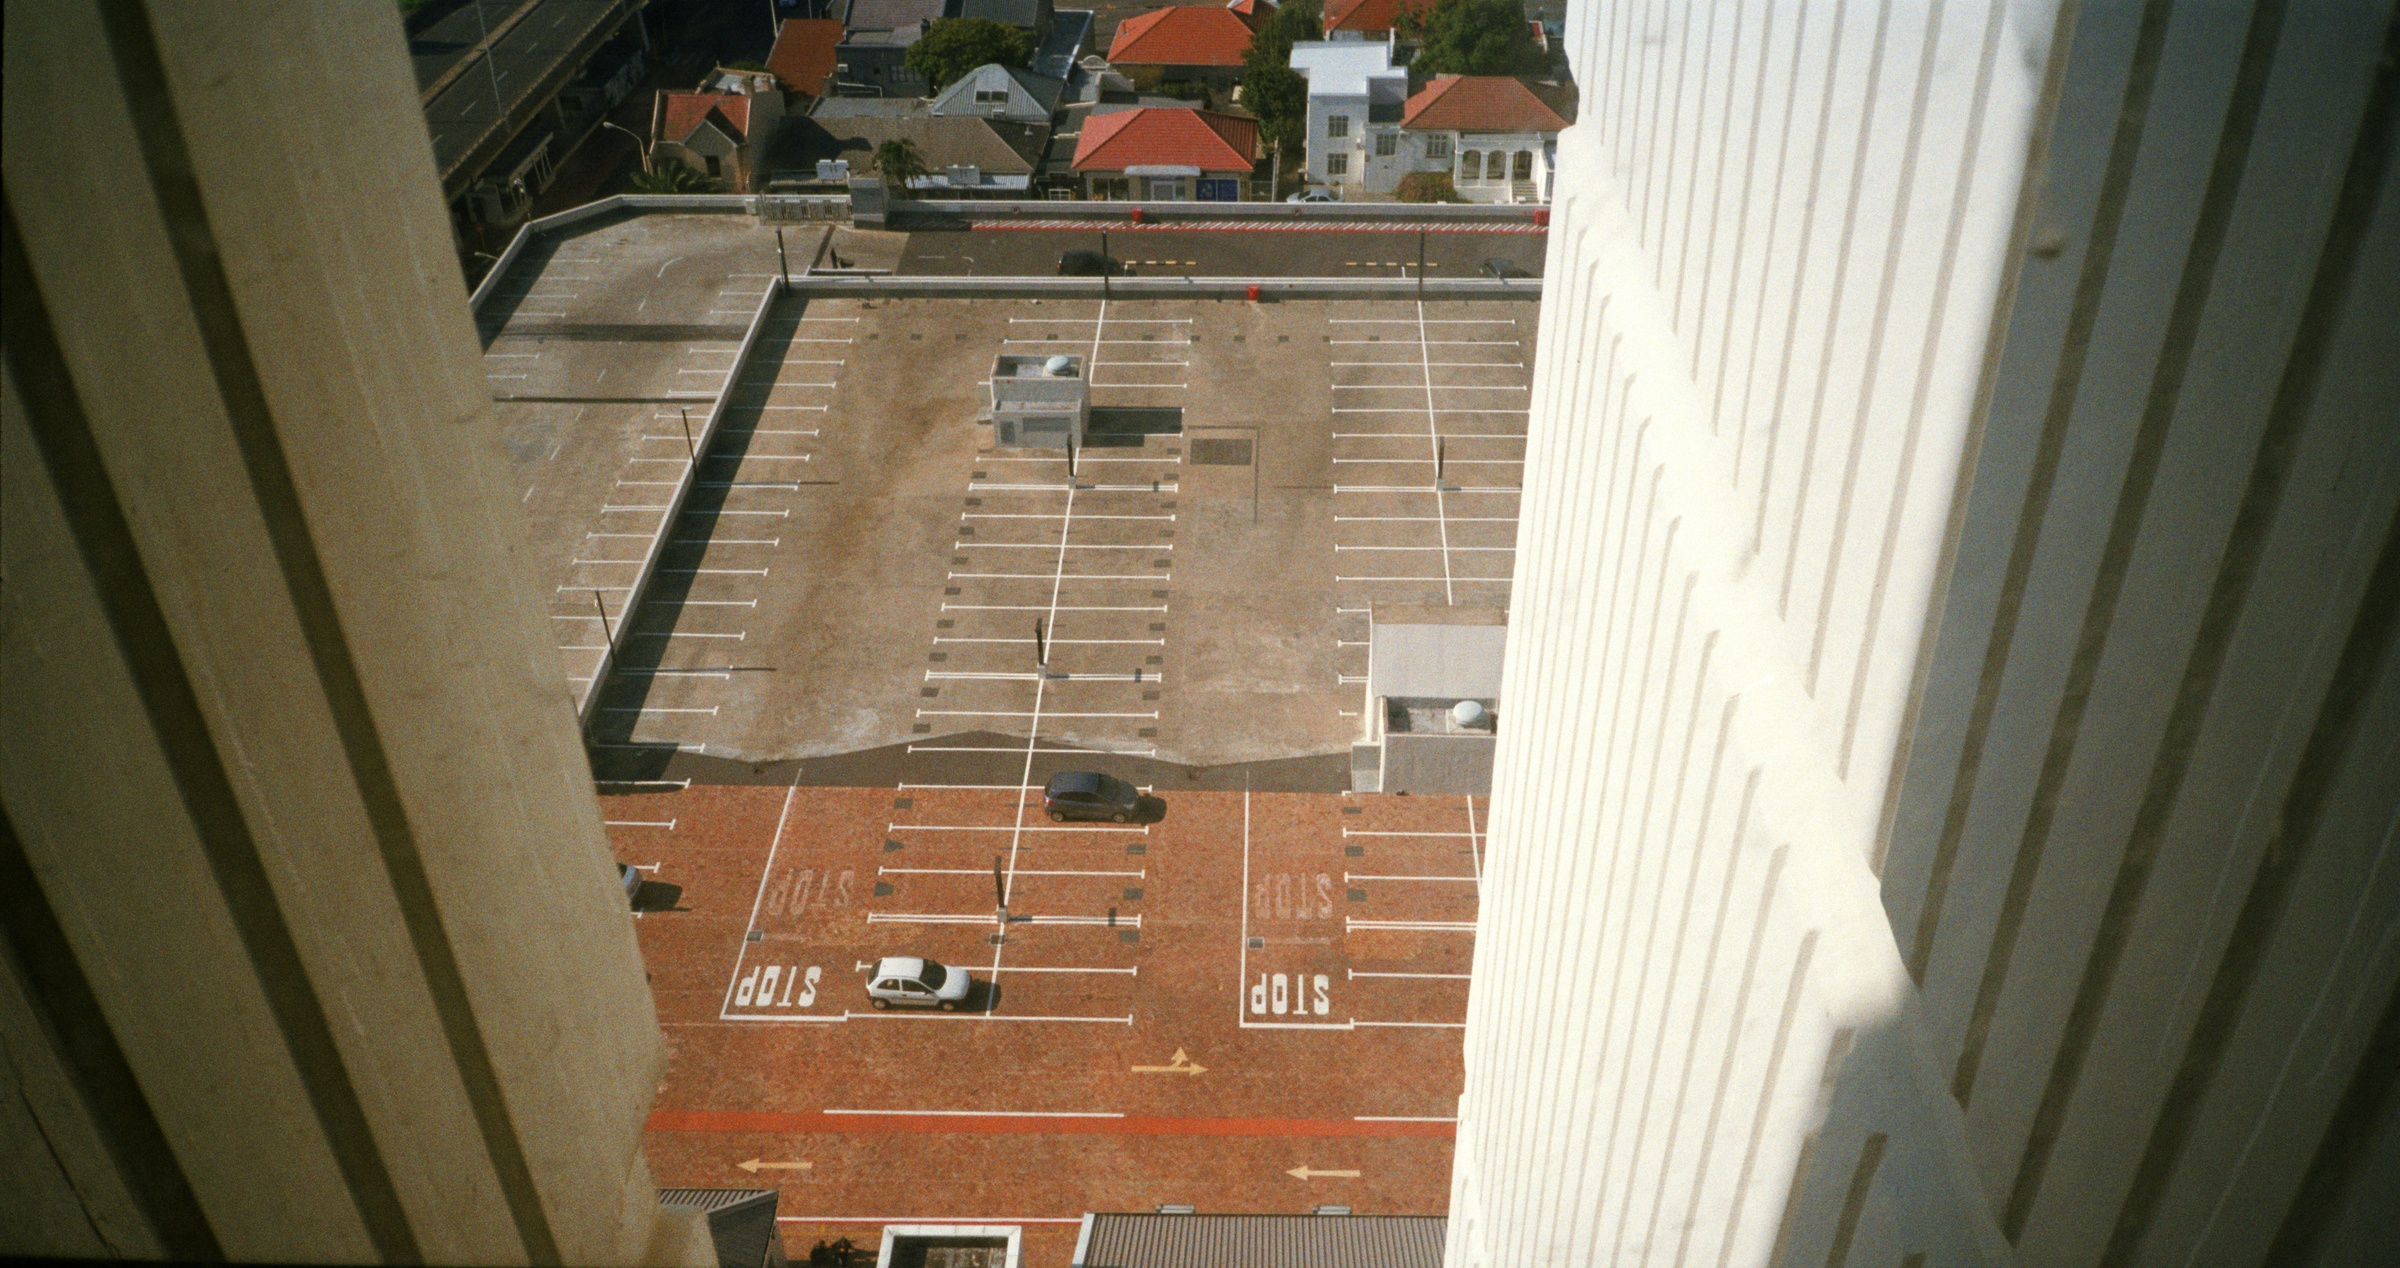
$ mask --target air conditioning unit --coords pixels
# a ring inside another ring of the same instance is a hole
[[[946,173],[949,184],[953,187],[974,187],[980,185],[981,173],[978,165],[966,164],[957,164],[948,166]]]
[[[819,159],[816,166],[818,181],[845,182],[850,178],[850,166],[848,160],[832,159]]]

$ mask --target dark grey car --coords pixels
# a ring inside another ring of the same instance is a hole
[[[1142,797],[1136,788],[1122,780],[1094,772],[1061,772],[1051,777],[1044,790],[1044,809],[1053,821],[1102,820],[1122,823],[1130,821],[1141,809]]]

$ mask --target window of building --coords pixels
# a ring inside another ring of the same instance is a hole
[[[1347,174],[1347,154],[1334,154],[1326,156],[1324,172],[1329,176],[1342,176]]]
[[[1493,150],[1486,155],[1485,176],[1488,180],[1505,180],[1507,153]]]
[[[1452,139],[1447,135],[1437,134],[1427,136],[1424,141],[1425,156],[1430,160],[1448,160],[1452,153]]]
[[[1349,125],[1350,121],[1347,115],[1336,114],[1328,116],[1327,123],[1327,137],[1332,138],[1346,138],[1349,134]]]
[[[720,157],[713,155],[704,156],[707,174],[712,178],[721,177],[721,166]]]
[[[1397,154],[1398,133],[1386,131],[1376,135],[1374,153],[1379,157],[1391,157]]]
[[[1473,181],[1481,178],[1481,153],[1474,150],[1461,151],[1459,166],[1459,179],[1463,181]]]
[[[974,95],[976,104],[983,105],[1006,105],[1008,98],[1006,89],[987,90],[983,89],[977,89]]]
[[[1512,178],[1516,180],[1531,180],[1533,175],[1533,154],[1529,151],[1522,150],[1515,153],[1514,157]]]

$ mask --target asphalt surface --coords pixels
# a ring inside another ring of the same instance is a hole
[[[447,176],[508,108],[518,105],[613,5],[613,0],[533,0],[537,6],[496,42],[489,54],[467,67],[424,109],[438,170]],[[459,48],[434,49],[434,44],[474,47],[487,20],[495,28],[520,6],[504,0],[480,0],[457,11],[410,41],[421,83],[430,83],[442,70],[427,74],[428,58],[443,59],[443,68],[467,54]],[[461,25],[476,32],[473,38],[457,39]]]
[[[1414,277],[1422,241],[1427,276],[1435,278],[1481,276],[1485,260],[1497,260],[1527,276],[1540,276],[1547,234],[1396,230],[1211,230],[1137,229],[1121,226],[1105,231],[1107,254],[1128,265],[1135,276]],[[1096,229],[980,229],[912,232],[898,269],[903,274],[941,276],[1053,276],[1063,251],[1102,249],[1103,231]]]

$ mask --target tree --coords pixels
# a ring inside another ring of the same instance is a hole
[[[1258,119],[1261,140],[1272,146],[1299,145],[1305,140],[1306,78],[1289,67],[1289,57],[1293,42],[1321,38],[1321,0],[1293,0],[1275,11],[1260,25],[1244,55],[1243,106]]]
[[[1443,74],[1504,75],[1537,73],[1545,67],[1545,58],[1535,44],[1520,0],[1423,0],[1413,4],[1404,4],[1394,20],[1397,33],[1420,46],[1409,68],[1417,78]]]
[[[936,19],[903,56],[907,69],[924,77],[936,92],[981,66],[994,63],[1012,67],[1026,67],[1036,47],[1032,32],[986,18]]]
[[[873,154],[874,167],[885,181],[887,189],[895,196],[903,195],[912,180],[927,174],[929,170],[921,153],[911,139],[901,138],[883,142],[877,146]]]
[[[653,171],[634,173],[628,182],[636,192],[644,194],[690,194],[710,191],[714,183],[680,161],[672,160],[657,164]]]
[[[1402,175],[1397,188],[1397,200],[1406,203],[1454,203],[1463,201],[1457,193],[1451,175],[1447,172],[1412,172]]]

